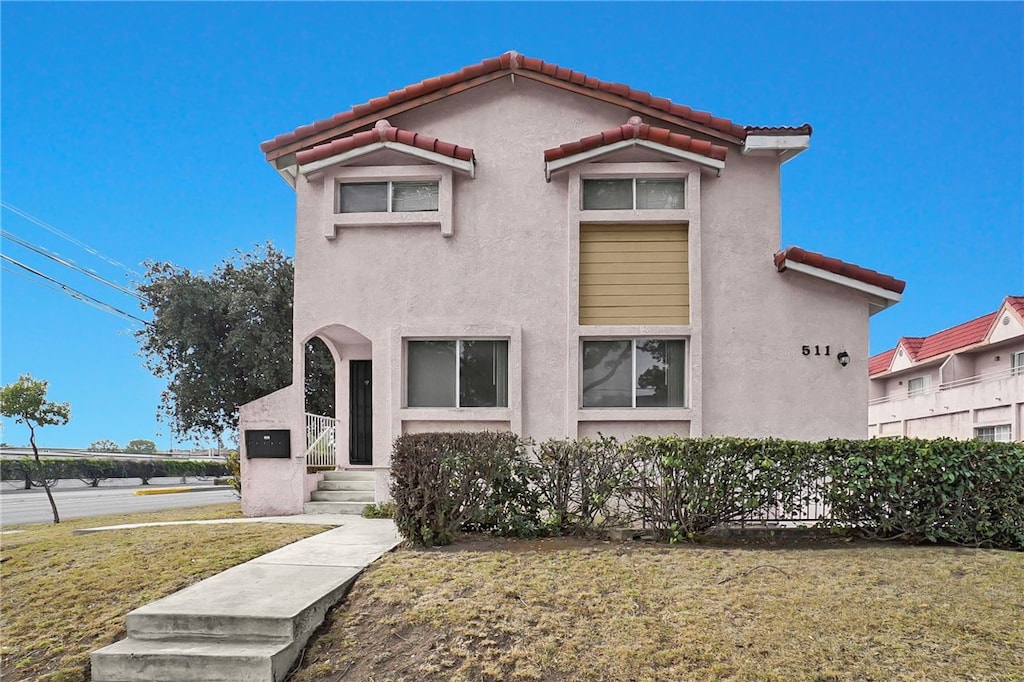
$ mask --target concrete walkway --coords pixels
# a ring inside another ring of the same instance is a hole
[[[128,638],[92,653],[92,679],[97,682],[180,681],[206,682],[236,680],[277,682],[283,679],[298,658],[309,637],[324,619],[326,611],[343,597],[356,577],[370,564],[399,544],[400,538],[392,521],[341,515],[336,528],[292,544],[235,567],[127,614]],[[327,523],[321,515],[305,515],[307,523]]]

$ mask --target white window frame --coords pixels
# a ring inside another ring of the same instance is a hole
[[[974,439],[986,442],[1012,442],[1012,428],[1010,424],[999,424],[990,426],[976,427],[974,433]],[[999,437],[1005,435],[1005,439]]]
[[[1015,352],[1011,352],[1010,358],[1011,376],[1015,376],[1024,375],[1024,351],[1017,351]]]
[[[579,350],[580,356],[579,366],[580,368],[579,409],[592,410],[627,409],[653,410],[674,409],[686,409],[689,405],[689,341],[686,337],[672,336],[655,336],[613,337],[599,336],[581,338]],[[631,406],[610,406],[604,407],[584,406],[583,365],[584,343],[601,341],[612,341],[616,342],[629,341],[631,345]],[[637,344],[639,340],[648,341],[683,341],[683,405],[675,406],[637,407],[637,359],[636,352]]]
[[[405,339],[405,375],[406,379],[403,392],[403,399],[404,409],[418,410],[459,409],[507,410],[510,399],[509,376],[511,370],[509,366],[511,347],[511,340],[507,337],[456,337],[447,336],[443,337],[418,337]],[[455,363],[454,384],[455,404],[451,406],[409,406],[409,362],[408,343],[413,342],[440,342],[443,341],[455,341]],[[496,406],[486,407],[482,406],[462,407],[461,402],[461,364],[462,345],[464,341],[490,341],[497,342],[504,341],[506,345],[506,385],[505,406]]]
[[[440,180],[435,178],[425,179],[370,179],[346,181],[341,181],[336,184],[336,199],[335,212],[341,215],[349,215],[365,213],[424,213],[426,214],[440,212]],[[432,210],[420,211],[395,211],[393,204],[393,188],[395,183],[404,184],[416,184],[433,183],[438,189],[438,206]],[[386,184],[386,211],[357,212],[353,211],[343,211],[341,204],[341,192],[343,187],[347,185],[368,185],[371,184]]]
[[[581,176],[580,181],[580,211],[631,211],[686,210],[689,204],[687,195],[689,178],[684,174],[676,176],[643,175],[639,176],[612,176],[608,177],[598,176]],[[675,209],[642,209],[637,207],[637,180],[670,180],[682,182],[682,190],[683,206]],[[631,183],[632,198],[631,207],[603,209],[587,208],[585,204],[585,186],[588,181],[624,181],[628,179]]]
[[[907,393],[908,397],[913,397],[926,394],[929,390],[931,383],[931,375],[921,375],[923,376],[914,377],[908,380],[907,385]],[[910,385],[917,380],[921,380],[921,388],[914,388]]]
[[[352,227],[439,227],[442,237],[449,238],[453,236],[453,172],[451,168],[441,166],[416,165],[412,166],[346,166],[332,168],[328,174],[313,179],[324,184],[321,198],[323,235],[328,239],[335,239],[341,230]],[[395,181],[438,182],[438,211],[433,211],[340,213],[340,185],[380,182]]]

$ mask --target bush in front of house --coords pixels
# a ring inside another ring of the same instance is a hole
[[[871,536],[882,538],[903,538],[970,546],[1024,548],[1024,445],[1017,443],[997,443],[943,439],[886,439],[866,441],[828,441],[822,444],[829,482],[826,501],[831,507],[829,525],[853,527]]]
[[[403,435],[394,442],[391,466],[391,494],[395,504],[395,522],[401,534],[413,543],[426,546],[451,544],[455,532],[465,527],[505,534],[528,536],[539,531],[538,503],[533,503],[537,492],[531,488],[532,466],[527,456],[526,443],[513,433],[477,432],[411,434]]]
[[[587,535],[618,525],[642,525],[669,542],[694,538],[716,527],[768,518],[793,518],[813,503],[831,508],[821,525],[856,531],[872,537],[1024,549],[1024,445],[943,439],[834,440],[814,443],[776,439],[636,437],[622,443],[610,438],[551,440],[533,447],[512,434],[478,433],[433,433],[404,436],[396,442],[392,465],[392,488],[399,530],[406,538],[420,545],[449,544],[457,530],[485,530],[500,534],[533,537],[541,533]]]

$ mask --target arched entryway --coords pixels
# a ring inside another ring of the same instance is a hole
[[[372,347],[370,341],[360,333],[344,325],[330,325],[314,332],[303,343],[303,375],[306,381],[306,394],[307,465],[311,470],[373,465],[372,366]]]

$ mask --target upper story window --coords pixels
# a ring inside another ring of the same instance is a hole
[[[441,339],[435,340],[411,340],[407,342],[407,407],[508,407],[508,340],[465,340]]]
[[[1024,375],[1024,351],[1020,351],[1011,353],[1011,376]]]
[[[584,340],[582,344],[582,407],[683,407],[685,403],[685,341],[680,339],[639,339]]]
[[[339,213],[411,212],[439,211],[439,181],[433,181],[389,181],[341,183],[339,193]]]
[[[625,178],[621,179],[582,179],[582,209],[587,210],[618,210],[685,209],[685,180],[681,178]]]
[[[921,376],[909,380],[907,384],[908,393],[908,397],[924,394],[928,389],[930,385],[930,376]]]

